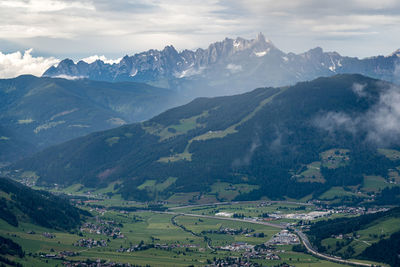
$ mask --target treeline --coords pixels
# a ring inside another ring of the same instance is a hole
[[[353,233],[365,227],[376,220],[381,219],[387,217],[400,217],[400,206],[387,211],[370,214],[362,215],[357,217],[349,218],[341,218],[331,219],[323,221],[319,221],[311,225],[310,229],[307,233],[311,242],[320,252],[324,252],[326,249],[321,243],[322,240],[330,237],[334,235]]]
[[[2,255],[6,255],[17,256],[21,258],[25,256],[24,252],[19,244],[15,243],[13,240],[0,236],[0,254]]]
[[[300,83],[288,88],[260,88],[248,93],[235,96],[197,99],[186,105],[169,110],[146,122],[128,125],[107,131],[95,133],[51,148],[11,166],[12,169],[27,169],[36,171],[40,177],[39,183],[48,184],[58,183],[63,184],[81,183],[89,187],[103,187],[113,181],[122,179],[123,181],[118,191],[124,199],[146,201],[162,198],[166,199],[171,194],[179,192],[207,192],[215,181],[234,183],[246,183],[260,186],[258,190],[238,196],[237,200],[254,200],[266,196],[271,199],[278,199],[286,197],[299,198],[312,194],[317,197],[334,186],[346,186],[363,185],[363,175],[379,175],[387,178],[388,169],[400,165],[400,161],[391,161],[377,152],[376,145],[368,141],[368,129],[360,125],[356,135],[344,127],[335,127],[326,124],[332,123],[332,119],[326,118],[327,114],[336,113],[357,117],[367,113],[379,100],[379,95],[384,89],[376,84],[376,80],[358,75],[340,75],[328,78],[320,78],[313,81]],[[293,174],[309,163],[321,160],[320,153],[335,148],[342,148],[350,150],[350,160],[343,166],[336,168],[321,168],[321,172],[325,179],[325,183],[298,182]],[[195,127],[183,134],[164,139],[156,134],[180,123],[185,119],[203,114],[204,116],[197,118]],[[176,182],[163,192],[152,190],[140,190],[136,188],[147,180],[156,179],[159,183],[169,177],[177,177]],[[183,152],[189,143],[188,151],[192,159],[169,162],[160,162],[159,158],[172,156]],[[200,135],[214,134],[218,131],[228,129],[230,133],[220,138],[196,139]],[[355,83],[364,84],[367,97],[360,98],[352,89]],[[119,141],[111,145],[107,142],[111,137]],[[263,100],[266,104],[260,107]]]
[[[391,266],[396,267],[400,266],[400,231],[391,235],[389,239],[383,239],[378,242],[373,244],[367,248],[362,252],[361,257],[365,259],[374,261],[387,263]]]
[[[13,226],[18,226],[18,221],[21,219],[15,215],[17,210],[18,210],[31,219],[33,223],[45,227],[57,229],[68,230],[75,228],[80,224],[84,214],[86,216],[91,215],[87,212],[74,207],[70,204],[68,200],[58,197],[48,192],[42,191],[37,191],[7,178],[0,178],[0,191],[10,195],[10,200],[3,198],[0,200],[1,204],[1,213],[0,217]]]
[[[379,205],[400,205],[400,187],[396,186],[391,188],[387,187],[380,192],[376,197],[375,202],[374,204]]]
[[[14,242],[13,240],[0,236],[0,266],[2,267],[9,266],[22,267],[22,264],[16,262],[6,257],[7,255],[15,257],[23,258],[25,254],[20,245]]]

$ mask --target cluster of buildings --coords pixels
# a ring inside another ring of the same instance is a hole
[[[217,230],[213,230],[205,231],[201,232],[204,234],[207,233],[216,234],[220,234],[237,235],[247,235],[255,231],[253,230],[255,229],[242,228],[238,229],[230,228],[226,228],[222,227]]]
[[[327,211],[314,211],[307,213],[297,213],[287,214],[275,213],[269,214],[270,219],[271,218],[278,219],[289,219],[306,220],[308,221],[317,219],[318,218],[325,217],[330,215],[334,212],[331,210]]]
[[[369,214],[386,211],[390,209],[386,208],[378,208],[380,207],[374,208],[367,208],[359,206],[357,207],[340,206],[336,207],[331,207],[332,213],[337,213],[355,215],[360,215]]]
[[[41,257],[55,259],[65,259],[66,257],[70,257],[77,256],[80,254],[77,252],[67,251],[63,251],[61,252],[50,254],[42,254]]]
[[[179,244],[175,243],[171,244],[149,244],[139,243],[141,244],[133,245],[128,248],[124,248],[122,247],[116,250],[116,252],[132,252],[150,249],[151,248],[167,250],[171,249],[180,248],[195,248],[200,247],[196,244]]]
[[[90,238],[88,239],[79,239],[74,245],[74,246],[81,247],[91,248],[94,247],[106,247],[107,245],[107,241],[103,240],[98,241]]]
[[[52,239],[56,237],[57,236],[53,234],[48,232],[44,232],[43,234],[42,232],[42,236],[46,237],[47,238]]]
[[[300,241],[297,235],[289,232],[288,230],[282,230],[282,231],[274,235],[266,244],[267,245],[290,245],[299,244],[300,242]]]
[[[235,242],[231,244],[226,246],[216,247],[222,250],[235,251],[242,251],[242,250],[246,251],[250,251],[254,250],[255,245],[251,245],[244,242]]]
[[[109,236],[115,238],[122,238],[126,237],[122,234],[120,229],[117,224],[113,221],[98,220],[96,224],[94,223],[84,223],[80,229],[83,233],[84,232],[99,234]]]
[[[196,248],[200,246],[196,244],[182,244],[174,243],[172,244],[156,244],[155,243],[154,248],[159,249],[166,249],[183,248]]]
[[[205,265],[208,267],[233,267],[256,267],[260,266],[259,264],[250,262],[241,258],[242,257],[228,257],[221,259],[217,259],[209,265]]]
[[[103,216],[107,210],[106,208],[102,208],[96,207],[97,208],[92,208],[88,211],[92,212],[94,211],[102,215]],[[86,201],[85,202],[86,204]]]
[[[280,256],[271,251],[270,252],[262,251],[251,251],[249,252],[245,252],[242,256],[248,259],[258,259],[275,260],[279,260],[281,259]]]
[[[228,217],[232,217],[233,215],[233,213],[227,212],[219,212],[215,214],[215,216]]]
[[[88,261],[90,260],[82,261],[64,261],[63,264],[66,267],[134,267],[139,266],[134,264],[124,263],[109,262],[102,260],[99,259],[95,261]]]

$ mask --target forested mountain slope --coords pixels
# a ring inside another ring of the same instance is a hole
[[[240,95],[212,98],[199,98],[186,105],[169,110],[145,122],[128,125],[107,131],[94,133],[48,149],[28,159],[20,161],[11,168],[35,172],[39,177],[38,184],[68,184],[81,183],[87,186],[104,186],[113,181],[121,181],[119,191],[125,198],[146,199],[163,196],[167,197],[176,192],[207,192],[214,182],[244,183],[254,185],[258,188],[249,193],[241,193],[238,199],[255,199],[265,196],[272,198],[287,196],[297,198],[310,194],[319,195],[332,188],[340,186],[362,186],[366,177],[377,176],[384,181],[389,178],[390,172],[400,165],[400,158],[396,157],[399,141],[398,129],[392,124],[399,116],[396,109],[400,95],[400,89],[391,84],[359,75],[339,75],[329,78],[319,78],[310,82],[303,82],[291,87],[273,88],[262,88]],[[155,185],[151,191],[146,187],[148,180]]]

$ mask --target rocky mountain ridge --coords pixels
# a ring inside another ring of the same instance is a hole
[[[123,57],[119,63],[107,64],[100,60],[89,64],[83,61],[75,63],[69,59],[62,60],[59,64],[48,69],[42,76],[57,77],[88,78],[93,80],[114,81],[134,81],[143,82],[158,86],[179,90],[196,96],[223,95],[246,91],[261,86],[281,86],[293,84],[300,81],[310,80],[322,76],[331,76],[336,74],[357,73],[395,83],[400,83],[400,49],[387,56],[379,56],[362,59],[342,56],[335,52],[324,52],[320,46],[301,54],[287,53],[280,50],[260,32],[256,39],[248,40],[239,37],[235,39],[226,38],[222,41],[210,44],[207,49],[185,50],[179,52],[172,46],[167,46],[161,51],[153,49],[130,56]]]

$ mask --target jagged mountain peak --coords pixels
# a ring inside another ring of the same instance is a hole
[[[75,64],[73,60],[68,58],[66,58],[59,62],[58,66],[70,66]]]
[[[180,90],[196,90],[196,96],[221,95],[232,94],[256,87],[269,86],[282,86],[337,73],[358,73],[393,82],[398,82],[397,78],[393,71],[393,66],[397,65],[400,55],[400,50],[395,51],[392,55],[385,57],[374,57],[363,59],[342,56],[336,52],[325,52],[320,46],[300,54],[290,53],[285,53],[278,48],[260,32],[254,39],[236,38],[226,38],[220,41],[212,43],[206,48],[199,48],[195,50],[186,50],[178,51],[171,44],[160,50],[151,49],[131,56],[126,55],[118,64],[111,65],[106,63],[96,62],[89,64],[75,64],[69,59],[60,62],[59,66],[48,69],[42,76],[58,77],[62,75],[84,77],[95,80],[110,81],[130,81],[143,82]],[[212,93],[204,93],[204,89]]]
[[[391,57],[395,56],[400,57],[400,49],[397,49],[397,50],[390,54],[389,57]]]

